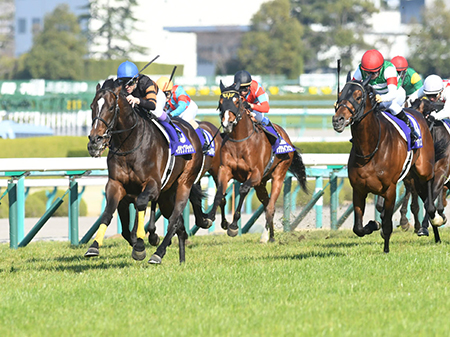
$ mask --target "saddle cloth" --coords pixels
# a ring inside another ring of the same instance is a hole
[[[167,132],[164,126],[157,121],[156,119],[152,119],[153,123],[159,128],[165,137],[169,145],[171,150],[171,154],[178,156],[190,154],[195,153],[195,150],[189,139],[185,135],[183,131],[177,126],[175,125],[177,131],[180,136],[179,138],[179,142],[175,143],[171,142]],[[172,128],[172,126],[167,122],[168,127]]]
[[[213,137],[208,131],[203,129],[200,127],[196,129],[197,134],[198,134],[200,139],[203,143],[202,142],[202,147],[205,152],[206,146],[207,148],[205,155],[207,155],[213,157],[215,156],[215,142],[213,141]],[[203,139],[202,141],[202,137],[203,135]]]
[[[263,130],[264,130],[272,145],[272,149],[273,153],[278,154],[282,154],[292,152],[296,151],[295,150],[295,149],[283,139],[281,135],[277,136],[279,137],[274,136],[278,134],[275,130],[273,126],[269,125],[270,126],[263,126]]]
[[[393,115],[387,111],[382,111],[381,114],[396,127],[402,137],[407,141],[408,151],[415,149],[422,148],[423,146],[422,134],[421,134],[419,125],[418,124],[414,117],[407,113],[406,114],[413,126],[419,137],[415,143],[411,145],[411,139],[410,135],[411,131],[408,126],[404,122]]]

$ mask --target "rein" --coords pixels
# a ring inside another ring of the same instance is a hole
[[[102,117],[97,116],[93,118],[92,126],[97,119],[104,123],[107,128],[105,134],[101,137],[105,138],[109,138],[108,144],[107,146],[112,150],[111,147],[112,135],[116,134],[120,134],[128,131],[132,131],[136,127],[138,123],[138,117],[136,111],[132,108],[134,119],[134,124],[129,128],[121,130],[112,130],[115,126],[117,122],[119,113],[120,113],[120,108],[118,103],[120,94],[118,95],[112,90],[108,88],[105,88],[101,91],[109,92],[113,94],[115,98],[115,102],[114,115],[109,125]],[[123,152],[119,152],[120,148],[125,142],[129,136],[119,145],[115,151],[111,151],[110,150],[111,154],[120,156],[124,156],[134,152],[139,149],[142,144],[143,139],[144,135],[144,132],[141,132],[141,139],[139,143],[136,147],[131,150]],[[100,116],[100,110],[99,113]]]

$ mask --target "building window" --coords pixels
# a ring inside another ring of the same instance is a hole
[[[40,18],[33,18],[32,21],[32,31],[33,35],[40,32],[41,30],[41,22]]]
[[[26,19],[24,18],[19,18],[18,21],[18,33],[21,34],[25,34],[26,32]]]

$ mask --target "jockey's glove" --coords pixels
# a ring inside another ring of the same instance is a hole
[[[375,99],[377,103],[379,103],[383,102],[381,95],[377,94],[376,93]]]

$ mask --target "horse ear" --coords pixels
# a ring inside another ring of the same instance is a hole
[[[363,87],[364,87],[370,82],[371,78],[369,75],[366,79],[364,79],[362,83]]]
[[[351,71],[348,71],[346,79],[346,82],[350,82],[351,78]]]
[[[221,79],[220,82],[220,86],[219,84],[221,92],[223,92],[225,88],[224,84],[223,83]]]
[[[98,92],[101,87],[100,83],[98,83],[96,87],[96,92],[97,90]]]

